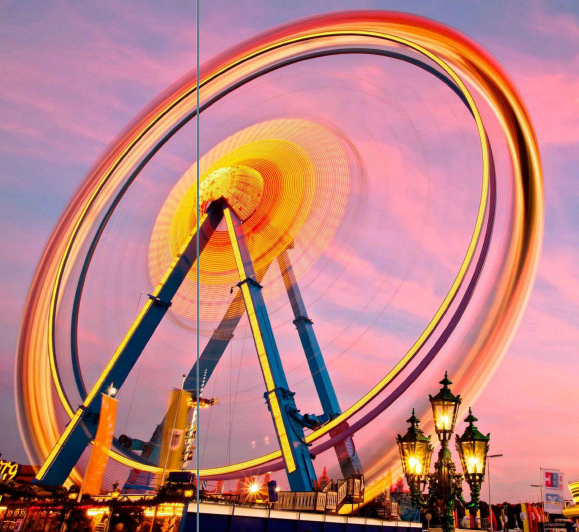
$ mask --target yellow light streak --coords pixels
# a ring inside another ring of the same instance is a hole
[[[397,42],[417,51],[433,60],[451,76],[467,100],[476,122],[483,156],[483,175],[481,197],[474,231],[467,252],[456,277],[450,289],[438,310],[421,335],[405,355],[384,378],[365,395],[339,416],[323,427],[306,437],[306,441],[311,442],[327,433],[369,402],[398,374],[428,338],[450,305],[463,279],[474,253],[483,222],[488,192],[489,169],[488,160],[488,146],[480,114],[472,96],[462,81],[447,63],[420,45],[411,42],[403,38],[371,31],[331,31],[316,33],[307,37],[309,39],[319,37],[336,37],[350,35],[355,35],[371,37]],[[260,55],[279,46],[266,47],[254,55]],[[288,39],[287,43],[295,43],[303,41],[305,37]],[[251,55],[242,61],[250,59]],[[243,279],[244,274],[240,273]],[[209,77],[208,82],[213,77]]]
[[[93,387],[66,427],[52,450],[36,475],[36,480],[41,481],[48,469],[52,464],[64,444],[76,427],[84,411],[92,402],[96,396],[101,390],[112,369],[117,362],[137,328],[142,322],[147,313],[154,303],[152,298],[158,297],[169,277],[173,272],[181,257],[185,252],[190,243],[196,236],[196,227],[190,234],[188,241],[184,243],[178,255],[176,256],[151,295],[153,295],[145,303],[103,371],[100,375]],[[207,218],[207,213],[200,219],[200,228]]]
[[[442,54],[461,66],[492,104],[504,129],[513,162],[515,179],[526,180],[525,203],[521,183],[515,182],[515,216],[511,238],[512,252],[501,275],[501,286],[486,320],[484,336],[481,334],[476,356],[481,360],[486,356],[486,367],[492,370],[514,331],[534,277],[542,232],[542,187],[540,161],[533,129],[527,112],[511,84],[500,69],[472,44],[451,31],[406,15],[395,15],[395,21],[379,20],[377,15],[360,15],[350,18],[347,24],[354,29],[310,31],[319,23],[314,20],[308,28],[303,22],[297,36],[280,33],[269,46],[262,40],[248,53],[249,46],[241,47],[237,57],[232,53],[222,68],[216,67],[201,79],[201,88],[243,64],[275,50],[300,43],[304,45],[315,40],[361,36],[389,40],[409,47],[430,58],[447,72],[461,90],[465,86],[460,79],[435,58]],[[28,328],[21,331],[19,346],[23,374],[26,381],[22,383],[21,402],[27,406],[19,407],[19,419],[37,440],[26,443],[28,453],[32,448],[42,456],[51,445],[58,430],[50,388],[51,384],[44,372],[44,353],[48,352],[49,372],[61,403],[71,419],[74,413],[64,393],[56,368],[53,324],[57,313],[59,291],[66,274],[67,261],[72,254],[76,239],[85,231],[84,225],[102,200],[99,196],[119,166],[131,153],[154,127],[167,117],[190,95],[195,93],[195,87],[184,85],[146,115],[116,149],[107,154],[85,185],[84,194],[75,198],[81,206],[71,206],[53,235],[53,239],[61,235],[65,238],[52,246],[53,256],[46,256],[45,269],[36,273],[35,282],[46,280],[51,288],[47,309],[48,319],[44,313],[45,292],[29,296],[27,311],[38,313],[31,316]],[[479,213],[469,248],[455,282],[429,326],[407,354],[379,384],[322,431],[311,434],[307,439],[311,441],[321,436],[367,403],[389,383],[427,338],[446,311],[464,276],[477,242],[484,213],[479,206]],[[486,138],[481,144],[483,160],[483,194],[486,194],[488,170]],[[475,377],[463,365],[461,371],[465,381],[483,383],[488,377],[488,370]],[[517,146],[524,143],[528,160],[522,161],[518,158]],[[484,133],[478,111],[472,111],[480,134]],[[254,460],[230,466],[228,470],[239,470]],[[513,116],[517,120],[521,139],[516,138]],[[26,332],[34,331],[39,339],[26,339]],[[362,23],[365,27],[377,27],[376,32],[358,29]],[[474,103],[471,96],[464,94],[472,110]],[[262,464],[270,459],[273,453],[259,459]],[[334,22],[328,26],[338,27],[345,22]],[[424,46],[412,44],[411,39],[419,40]],[[497,93],[488,92],[492,82]],[[133,467],[142,468],[138,462],[130,462]],[[504,112],[507,108],[513,112],[512,116]],[[391,35],[393,31],[405,36]],[[522,169],[528,165],[525,176]],[[522,237],[523,229],[528,236]],[[491,348],[494,353],[489,360]],[[469,356],[468,364],[473,367]]]

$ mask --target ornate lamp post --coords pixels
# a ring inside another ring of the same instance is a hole
[[[414,505],[434,511],[440,518],[443,532],[450,532],[454,530],[454,509],[455,501],[463,502],[473,516],[479,508],[480,488],[484,476],[489,437],[481,434],[472,423],[478,420],[470,413],[466,420],[469,424],[462,436],[456,438],[456,444],[466,478],[471,490],[471,500],[468,504],[463,499],[462,487],[463,475],[457,473],[449,447],[449,442],[454,430],[461,398],[453,395],[449,387],[452,383],[445,373],[445,378],[439,383],[444,386],[436,396],[429,396],[433,413],[435,427],[441,446],[434,468],[434,473],[429,473],[430,464],[433,448],[430,442],[430,437],[426,437],[419,428],[419,421],[414,412],[408,421],[411,425],[404,437],[398,435],[397,441],[405,475],[411,490]],[[428,482],[428,494],[423,493],[424,488]]]
[[[471,504],[469,508],[471,516],[475,516],[479,506],[481,485],[484,479],[485,473],[485,469],[489,445],[490,434],[484,436],[473,423],[479,420],[473,416],[471,408],[469,408],[469,414],[465,421],[469,424],[462,436],[456,436],[456,448],[459,454],[466,481],[469,484],[471,493]]]
[[[411,424],[404,438],[398,434],[397,441],[402,462],[403,471],[411,488],[415,487],[418,489],[412,489],[413,505],[418,505],[420,497],[422,491],[421,487],[422,483],[426,483],[426,479],[430,468],[430,463],[433,450],[430,440],[430,436],[426,437],[419,427],[419,419],[415,416],[415,412],[413,408],[412,416],[406,421]]]

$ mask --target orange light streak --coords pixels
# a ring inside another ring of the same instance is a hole
[[[381,47],[394,45],[409,49],[429,59],[454,80],[468,102],[479,131],[483,171],[481,203],[473,236],[460,271],[443,304],[427,328],[403,360],[421,345],[450,306],[472,258],[483,221],[488,181],[488,149],[481,120],[469,90],[481,94],[502,125],[512,161],[512,178],[515,200],[512,210],[512,231],[509,237],[509,251],[497,280],[493,303],[482,318],[471,350],[465,355],[457,374],[451,377],[468,402],[478,394],[498,363],[516,328],[533,282],[542,239],[543,217],[543,188],[539,152],[531,121],[518,93],[498,63],[477,45],[454,30],[433,22],[406,14],[379,12],[353,12],[315,17],[274,29],[244,43],[204,65],[201,75],[201,105],[242,78],[302,54],[333,46],[338,50],[342,44]],[[59,312],[59,298],[90,232],[119,186],[168,129],[191,113],[195,102],[195,77],[193,73],[163,95],[132,123],[94,167],[60,219],[45,250],[31,287],[20,330],[16,376],[18,419],[28,455],[32,462],[44,461],[60,438],[63,427],[62,410],[71,419],[73,411],[56,370],[53,324]],[[377,386],[326,427],[310,435],[308,441],[316,440],[379,394],[401,369],[402,360]],[[221,471],[239,471],[280,457],[280,451],[253,460],[201,472],[201,476]]]

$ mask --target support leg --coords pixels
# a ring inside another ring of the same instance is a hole
[[[240,285],[246,308],[266,388],[265,396],[271,413],[292,491],[312,491],[316,478],[308,448],[304,438],[303,427],[291,418],[290,412],[297,412],[292,393],[289,389],[261,291],[261,286],[257,282],[239,219],[229,208],[225,206],[224,214],[241,281]]]
[[[341,410],[315,334],[312,321],[308,316],[291,263],[287,249],[278,256],[278,261],[286,289],[295,318],[294,323],[297,329],[323,410],[332,419],[340,414]],[[352,437],[348,437],[334,446],[343,476],[347,478],[354,474],[363,474],[361,463],[356,451]],[[349,427],[345,421],[330,432],[330,436],[334,437]]]
[[[117,390],[121,387],[155,330],[167,311],[175,294],[197,258],[197,232],[194,230],[143,307],[95,384],[68,424],[60,438],[35,477],[35,481],[51,485],[59,485],[63,483],[96,432],[100,408],[101,394],[113,383]],[[199,242],[199,253],[201,253],[223,217],[222,206],[215,202],[200,221]]]

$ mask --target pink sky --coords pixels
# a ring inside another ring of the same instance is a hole
[[[579,343],[579,192],[577,185],[579,162],[579,10],[573,0],[557,2],[490,2],[346,1],[315,1],[297,4],[258,0],[248,9],[244,2],[201,1],[200,57],[203,61],[264,29],[310,14],[347,9],[403,10],[448,24],[476,40],[499,60],[519,88],[534,122],[543,158],[546,216],[545,239],[535,287],[517,333],[495,375],[474,406],[482,432],[491,432],[492,452],[506,455],[492,462],[493,501],[535,500],[540,467],[561,469],[570,481],[579,479],[579,467],[575,458],[576,409],[573,401],[579,364],[576,354]],[[7,310],[0,315],[0,422],[3,427],[0,448],[4,458],[26,461],[19,442],[13,399],[13,363],[20,316],[37,261],[59,215],[93,161],[131,118],[159,93],[195,65],[195,13],[192,5],[166,1],[161,9],[148,2],[102,2],[89,6],[64,1],[34,5],[8,1],[1,4],[0,47],[0,231],[2,242],[0,257],[0,294]],[[402,183],[389,192],[405,197],[407,202],[393,205],[387,214],[403,225],[409,238],[426,243],[420,247],[423,257],[399,294],[395,282],[402,273],[392,273],[392,283],[383,285],[393,294],[391,314],[404,313],[416,331],[428,316],[464,243],[460,238],[447,244],[444,254],[433,242],[434,235],[421,240],[425,225],[409,219],[397,208],[413,206]],[[390,162],[419,177],[428,165],[432,181],[452,189],[444,172],[453,171],[455,163],[426,157],[427,165],[414,162],[412,147],[395,148],[388,143]],[[414,121],[422,120],[427,129],[424,139],[434,138],[437,127],[448,140],[461,133],[462,121],[439,112],[433,101],[424,100],[424,109],[415,109]],[[467,220],[467,208],[450,210],[437,228],[449,227]],[[158,169],[182,168],[186,153],[177,151],[165,155]],[[346,389],[349,366],[336,359],[336,387]],[[335,339],[335,353],[341,349],[338,325],[320,331],[321,338]],[[400,406],[399,418],[389,419],[393,432],[405,431],[407,412]],[[374,346],[388,338],[388,332],[375,331],[364,339]],[[432,375],[432,384],[421,381],[422,395],[436,391],[438,375]],[[413,332],[390,338],[401,350]],[[434,194],[432,217],[447,206]],[[393,112],[389,127],[404,127],[405,121]],[[356,390],[371,381],[359,374],[353,379]],[[477,192],[464,188],[461,198],[472,202]],[[437,268],[431,277],[421,275],[428,267]],[[102,340],[105,345],[115,345],[113,338]],[[369,265],[365,270],[369,280],[373,279]],[[425,110],[434,110],[434,116],[426,116]],[[246,364],[249,372],[256,361]],[[252,355],[246,346],[245,358]],[[317,312],[325,312],[321,302]]]

